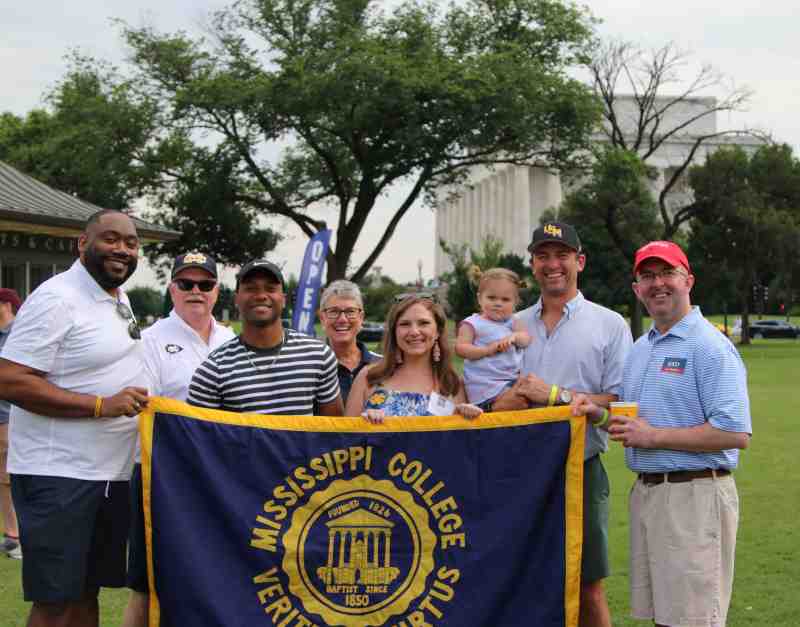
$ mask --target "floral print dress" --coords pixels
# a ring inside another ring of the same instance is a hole
[[[430,396],[422,393],[397,391],[381,387],[374,390],[365,403],[365,409],[383,409],[385,416],[429,416],[428,407]]]

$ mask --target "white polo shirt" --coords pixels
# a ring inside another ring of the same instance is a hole
[[[194,329],[187,324],[173,309],[167,317],[159,320],[143,332],[144,356],[150,382],[148,386],[150,394],[185,401],[188,395],[189,384],[196,369],[207,357],[210,352],[222,344],[235,337],[233,331],[212,319],[212,330],[207,344]]]
[[[128,322],[116,310],[117,301],[99,286],[77,259],[69,270],[53,277],[38,287],[22,305],[1,355],[4,359],[45,372],[47,381],[65,390],[108,397],[129,386],[146,386],[147,380],[144,373],[142,340],[133,340],[128,333]],[[136,417],[95,418],[56,418],[39,415],[12,405],[10,420],[8,472],[14,474],[45,475],[105,481],[130,479],[137,425]],[[130,307],[128,297],[120,288],[119,300]]]
[[[185,401],[188,395],[189,384],[196,369],[207,357],[209,353],[235,336],[233,331],[212,319],[212,327],[208,344],[173,309],[167,317],[159,320],[143,332],[144,356],[148,378],[148,389],[150,394]],[[140,460],[140,448],[137,440],[135,459],[137,464]]]

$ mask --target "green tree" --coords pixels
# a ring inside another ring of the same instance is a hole
[[[140,321],[150,316],[157,318],[161,316],[163,307],[163,296],[158,290],[147,287],[134,287],[126,292],[131,302],[131,306],[136,316]]]
[[[149,28],[122,27],[136,71],[135,84],[162,108],[169,153],[193,142],[201,132],[204,147],[231,160],[225,185],[229,200],[260,215],[285,217],[310,237],[329,221],[335,224],[336,242],[328,257],[328,281],[345,275],[367,219],[391,187],[402,182],[408,190],[362,263],[350,275],[355,282],[364,278],[411,206],[419,200],[433,201],[433,189],[463,180],[469,168],[498,163],[534,164],[565,168],[576,160],[600,114],[596,102],[584,85],[568,76],[566,70],[586,58],[593,23],[585,11],[561,0],[471,0],[446,7],[432,0],[406,1],[389,12],[376,0],[243,0],[213,16],[208,42],[182,34],[160,34]]]
[[[738,147],[720,149],[710,156],[704,165],[691,168],[690,178],[695,194],[696,213],[691,223],[691,258],[707,269],[696,288],[702,296],[703,290],[719,288],[720,278],[735,289],[733,296],[742,314],[742,343],[749,343],[747,329],[753,302],[753,286],[776,284],[775,277],[783,277],[782,281],[789,289],[798,274],[796,254],[800,240],[800,164],[786,145],[769,145],[761,148],[751,156]]]
[[[23,118],[7,112],[0,115],[0,159],[41,181],[53,187],[105,208],[126,209],[151,186],[153,173],[142,157],[156,132],[157,118],[154,101],[137,96],[131,82],[121,79],[114,68],[73,53],[69,58],[70,68],[67,74],[44,99],[48,108],[33,110]]]
[[[638,247],[650,240],[657,238],[660,228],[655,202],[646,185],[650,171],[634,152],[607,145],[598,151],[588,181],[567,196],[558,213],[558,218],[578,228],[587,261],[586,266],[580,277],[580,288],[587,298],[614,309],[626,308],[631,320],[632,331],[635,338],[642,334],[642,307],[631,290],[633,258]],[[544,215],[543,220],[551,219],[550,215]]]
[[[151,216],[155,222],[183,233],[179,240],[146,246],[145,253],[163,279],[175,255],[197,248],[199,241],[223,264],[241,264],[274,248],[278,240],[276,232],[259,225],[253,209],[234,199],[231,183],[236,180],[236,163],[223,145],[213,149],[192,143],[184,134],[171,130],[159,103],[115,68],[75,53],[70,56],[68,73],[45,97],[47,108],[32,111],[22,118],[10,113],[0,114],[0,158],[44,183],[102,207],[128,209],[139,198],[147,196],[161,208]]]
[[[538,288],[533,284],[529,268],[522,257],[513,253],[503,253],[503,241],[491,235],[482,240],[480,250],[476,251],[465,244],[459,245],[452,245],[440,240],[440,245],[453,266],[452,270],[442,276],[442,281],[447,284],[447,301],[451,316],[460,321],[478,310],[477,293],[477,271],[483,271],[496,267],[504,267],[517,273],[526,285],[520,292],[519,308],[527,307],[538,298]]]

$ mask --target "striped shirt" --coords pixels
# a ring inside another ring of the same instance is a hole
[[[315,401],[321,404],[333,402],[339,395],[337,362],[331,349],[320,341],[287,328],[282,346],[266,350],[248,347],[239,336],[227,342],[211,353],[195,372],[189,387],[188,403],[200,407],[238,412],[293,415],[312,415]]]
[[[702,425],[706,422],[723,431],[752,433],[745,367],[737,350],[725,336],[702,316],[699,308],[695,308],[662,336],[654,327],[636,341],[626,361],[623,382],[623,400],[638,402],[640,416],[653,426],[663,428],[682,428]],[[738,462],[738,448],[712,452],[695,452],[657,449],[625,448],[626,465],[635,472],[669,472],[678,470],[735,469]]]

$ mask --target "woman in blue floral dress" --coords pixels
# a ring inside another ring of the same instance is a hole
[[[394,305],[388,315],[383,344],[383,358],[360,372],[351,389],[346,410],[347,415],[363,415],[371,422],[382,422],[385,416],[430,416],[429,407],[430,397],[433,392],[455,403],[455,412],[467,418],[475,418],[482,412],[479,408],[466,402],[463,383],[453,368],[446,330],[446,318],[442,307],[426,297],[411,296]]]

